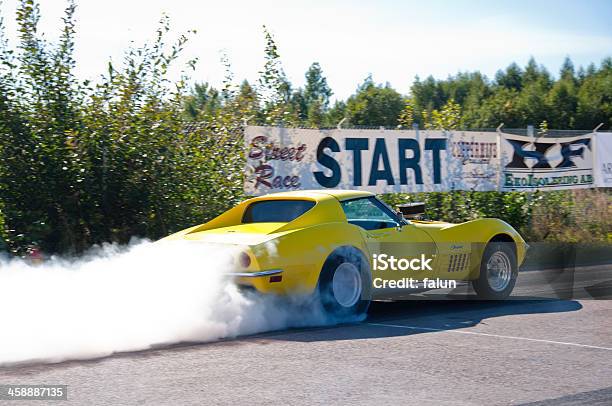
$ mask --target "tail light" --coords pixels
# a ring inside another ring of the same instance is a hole
[[[251,258],[247,252],[242,252],[239,254],[238,261],[241,267],[246,268],[247,268],[250,266],[251,262]]]

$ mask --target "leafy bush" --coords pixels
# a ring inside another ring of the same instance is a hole
[[[493,217],[502,219],[515,227],[527,241],[584,242],[612,242],[612,191],[605,189],[586,189],[580,190],[536,192],[473,192],[459,191],[443,193],[391,194],[381,196],[390,205],[413,202],[426,202],[425,218],[451,222],[461,222],[483,217]]]
[[[14,252],[22,251],[30,244],[36,244],[49,252],[79,252],[92,244],[104,241],[126,241],[134,235],[156,238],[191,224],[207,220],[237,201],[240,193],[242,161],[241,128],[235,124],[241,110],[232,103],[209,123],[186,132],[183,107],[185,95],[184,79],[175,84],[167,79],[167,72],[188,39],[183,35],[172,45],[165,43],[169,32],[168,18],[162,19],[153,44],[128,50],[122,69],[109,64],[108,71],[96,86],[78,82],[73,73],[74,2],[69,2],[65,13],[63,33],[58,44],[49,44],[37,35],[38,5],[32,0],[22,0],[17,16],[20,38],[18,51],[9,50],[2,40],[0,87],[0,201],[2,205],[4,237]]]

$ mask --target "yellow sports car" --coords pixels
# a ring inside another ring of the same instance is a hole
[[[394,210],[369,192],[340,190],[318,190],[284,192],[249,199],[208,222],[173,234],[166,240],[187,240],[236,245],[241,248],[230,273],[239,285],[252,288],[264,294],[317,294],[326,310],[341,315],[363,313],[371,300],[394,291],[421,290],[443,286],[449,281],[470,281],[480,298],[499,299],[507,297],[513,290],[519,266],[524,259],[527,245],[520,235],[508,224],[498,219],[484,218],[459,224],[411,219]],[[402,211],[408,217],[423,211],[423,207],[406,205]]]

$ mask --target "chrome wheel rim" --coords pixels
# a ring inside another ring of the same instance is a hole
[[[486,265],[487,275],[487,279],[492,290],[499,292],[504,291],[508,286],[512,278],[512,268],[509,256],[504,251],[497,251],[491,255]]]
[[[360,298],[362,290],[362,285],[361,276],[359,270],[355,265],[346,262],[337,267],[332,280],[332,289],[334,297],[339,304],[344,307],[351,307],[355,305]]]

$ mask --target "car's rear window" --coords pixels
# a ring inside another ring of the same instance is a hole
[[[255,202],[249,205],[245,211],[242,219],[242,223],[280,222],[290,222],[303,214],[309,210],[315,205],[315,201],[301,200],[268,200]]]

